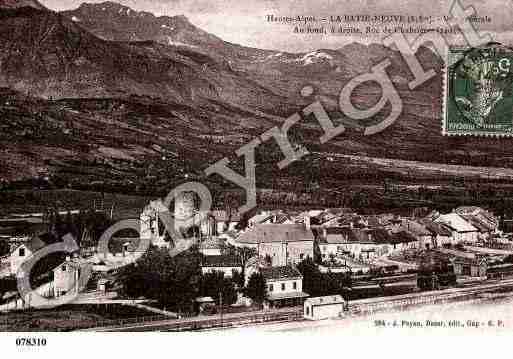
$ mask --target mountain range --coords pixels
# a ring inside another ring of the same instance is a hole
[[[24,7],[30,7],[42,10],[42,9],[46,9],[46,7],[36,0],[0,0],[0,8],[9,9],[19,8]]]
[[[351,78],[367,71],[386,57],[393,63],[387,70],[404,102],[404,110],[399,120],[386,131],[375,136],[365,137],[355,128],[325,146],[318,146],[319,130],[310,118],[297,127],[305,143],[319,152],[331,152],[422,161],[494,165],[507,167],[512,165],[513,152],[506,140],[479,138],[450,138],[441,136],[440,121],[442,88],[441,71],[444,62],[425,46],[416,53],[425,69],[434,68],[439,75],[414,91],[407,86],[411,76],[400,53],[378,44],[367,45],[352,43],[337,49],[318,49],[303,54],[251,48],[227,42],[196,27],[181,15],[159,17],[112,2],[83,4],[76,9],[59,13],[47,9],[36,1],[0,0],[0,103],[1,124],[0,145],[0,177],[10,181],[34,176],[42,172],[71,181],[113,178],[135,181],[143,175],[148,177],[148,163],[162,177],[177,176],[190,170],[194,172],[220,158],[315,100],[321,100],[334,118],[343,116],[338,109],[338,93]],[[370,106],[379,99],[380,89],[371,83],[355,90],[352,101],[359,106]],[[300,96],[301,88],[311,85],[316,91],[310,99]]]

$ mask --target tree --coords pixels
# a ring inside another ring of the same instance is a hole
[[[98,245],[98,241],[101,236],[114,222],[103,212],[98,212],[91,208],[91,209],[86,212],[80,212],[80,218],[75,222],[79,224],[78,233],[78,237],[85,240],[84,243],[81,243],[81,246],[86,247],[94,247]]]
[[[350,273],[322,273],[318,268],[311,258],[308,258],[298,264],[298,269],[303,276],[303,290],[313,297],[338,294],[342,294],[345,292],[344,288],[351,287],[351,277]]]
[[[249,260],[257,255],[257,251],[255,248],[245,247],[236,247],[229,245],[225,251],[225,254],[231,256],[235,256],[239,261],[243,269],[242,276],[242,282],[243,284],[245,280],[244,275],[244,271]]]
[[[218,271],[214,271],[209,273],[204,274],[201,279],[201,283],[200,296],[206,296],[211,297],[215,300],[218,305],[220,304],[220,298],[219,294],[222,293],[223,305],[230,305],[236,302],[237,298],[237,295],[234,282],[229,278],[225,278],[224,272]]]
[[[251,212],[244,212],[241,216],[239,221],[235,227],[238,230],[243,230],[247,228],[248,226],[249,219],[251,218],[252,214],[249,213]]]
[[[298,264],[298,269],[301,273],[303,277],[303,290],[313,297],[321,296],[325,294],[326,292],[322,278],[322,274],[316,265],[311,258],[307,258]]]
[[[314,243],[313,251],[314,261],[317,264],[321,264],[322,262],[322,256],[318,240],[315,240]]]
[[[142,297],[156,300],[163,305],[167,307],[173,307],[178,309],[187,311],[191,310],[192,303],[193,299],[197,297],[200,291],[201,277],[201,265],[202,255],[198,252],[197,247],[193,247],[187,251],[175,257],[170,256],[166,249],[161,249],[151,246],[149,249],[137,263],[124,268],[119,275],[118,280],[122,287],[121,294],[126,297],[133,298],[137,298]]]
[[[232,282],[233,280],[234,284],[238,286],[238,288],[244,288],[245,284],[244,270],[242,271],[241,272],[234,269],[232,269]]]
[[[271,266],[272,266],[272,256],[271,258],[270,254],[266,254],[264,260],[266,264],[266,265]]]
[[[261,273],[254,273],[250,276],[246,290],[246,295],[250,298],[255,302],[261,304],[266,299],[267,295],[267,288],[264,277]]]
[[[9,241],[4,240],[0,240],[0,257],[3,256],[10,254],[10,246],[8,242]]]
[[[78,229],[75,223],[75,219],[69,210],[68,210],[65,218],[63,227],[65,232],[63,235],[70,233],[75,238],[79,237]]]
[[[15,278],[13,277],[3,277],[5,278],[0,278],[0,303],[5,293],[9,292],[13,292],[17,291],[17,282]]]

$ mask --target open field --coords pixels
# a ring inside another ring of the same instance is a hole
[[[80,209],[87,210],[95,208],[107,211],[109,214],[112,208],[115,219],[122,218],[138,218],[141,210],[152,198],[150,197],[111,193],[105,193],[90,191],[68,190],[65,189],[61,190],[26,190],[2,191],[0,197],[0,216],[6,216],[10,214],[22,214],[41,213],[49,207],[55,206],[61,211]]]
[[[101,322],[113,320],[127,320],[136,318],[156,319],[155,313],[133,307],[114,304],[106,305],[68,305],[60,307],[56,309],[40,310],[23,311],[4,314],[0,314],[0,331],[16,331],[23,332],[36,331],[67,331],[94,326]],[[161,319],[166,318],[160,315]]]
[[[361,167],[366,166],[369,168],[394,171],[400,174],[409,175],[415,174],[421,177],[434,177],[442,179],[449,177],[458,177],[488,179],[513,181],[513,169],[509,168],[488,167],[480,166],[457,165],[438,163],[433,163],[383,158],[337,154],[329,154],[334,157],[347,159],[356,167]]]

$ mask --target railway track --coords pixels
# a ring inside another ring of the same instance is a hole
[[[492,293],[501,290],[508,290],[513,294],[513,280],[506,280],[492,283],[464,288],[452,288],[439,291],[434,291],[396,296],[365,299],[353,301],[348,305],[348,312],[353,315],[371,313],[378,311],[397,309],[413,306],[423,305],[440,304],[450,302],[468,300],[478,298],[478,296],[487,293]]]
[[[460,288],[452,288],[439,291],[426,292],[396,296],[364,299],[352,301],[348,304],[348,316],[364,315],[380,311],[395,310],[416,306],[438,304],[484,298],[483,294],[501,291],[510,292],[513,297],[513,279],[475,286]],[[190,318],[183,320],[169,320],[156,322],[136,323],[124,326],[97,328],[92,328],[86,331],[111,331],[116,332],[163,331],[167,332],[182,331],[198,331],[272,323],[304,321],[302,307],[276,312],[245,313],[240,315],[228,315],[223,318]],[[503,297],[509,296],[503,293]]]

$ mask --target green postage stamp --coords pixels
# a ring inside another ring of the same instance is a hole
[[[453,48],[449,49],[445,80],[443,131],[444,135],[473,135],[496,136],[513,136],[513,49],[496,43],[492,43],[476,48]]]

